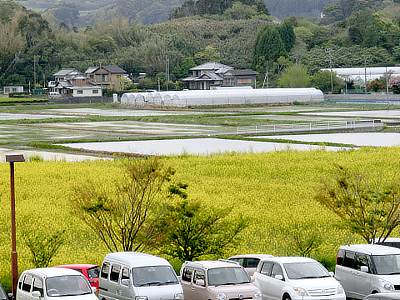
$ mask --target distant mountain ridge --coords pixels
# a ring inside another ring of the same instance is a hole
[[[96,19],[107,19],[120,16],[128,18],[131,22],[140,22],[145,24],[162,22],[167,20],[172,10],[182,5],[186,1],[182,0],[18,0],[17,2],[30,9],[49,12],[56,16],[57,20],[68,25],[77,26],[90,25],[94,23]],[[322,11],[325,5],[334,0],[264,0],[271,15],[281,18],[292,16],[299,16],[320,17]]]

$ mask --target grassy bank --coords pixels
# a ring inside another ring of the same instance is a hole
[[[324,151],[304,152],[289,151],[264,154],[229,154],[206,157],[195,157],[187,156],[162,159],[165,163],[176,168],[178,180],[189,184],[189,192],[192,197],[198,199],[211,206],[223,207],[228,206],[233,207],[235,213],[242,213],[251,219],[251,225],[243,234],[243,242],[236,248],[225,254],[257,252],[279,255],[293,254],[287,244],[287,235],[288,229],[302,226],[310,229],[317,228],[324,234],[319,251],[315,254],[317,258],[332,260],[335,256],[337,247],[342,243],[356,241],[347,231],[335,226],[337,219],[314,200],[315,192],[323,177],[332,176],[333,164],[338,163],[362,169],[379,178],[389,178],[398,177],[400,148],[388,148],[386,149],[365,149],[337,153]],[[31,267],[29,253],[23,242],[22,234],[30,230],[43,230],[47,232],[62,229],[66,230],[67,241],[52,264],[93,262],[99,264],[107,251],[94,234],[72,215],[69,200],[71,188],[89,179],[109,182],[120,179],[119,161],[99,161],[78,163],[54,162],[33,162],[16,165],[17,217],[19,262],[20,270]],[[0,164],[0,193],[3,207],[0,211],[0,280],[5,283],[9,282],[10,268],[10,218],[8,176],[8,164]]]

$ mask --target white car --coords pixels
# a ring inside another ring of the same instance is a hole
[[[86,278],[80,273],[74,270],[59,268],[41,268],[24,271],[19,278],[16,296],[16,300],[49,300],[53,299],[62,300],[98,300],[93,289]]]
[[[257,270],[254,274],[254,283],[261,291],[263,300],[345,300],[346,296],[344,290],[338,281],[318,262],[310,258],[298,257],[272,257],[260,261]]]
[[[358,299],[362,299],[368,295],[378,293],[400,292],[400,249],[386,246],[369,244],[359,244],[357,245],[347,245],[340,247],[337,256],[337,260],[335,272],[335,277],[343,286],[348,297]]]
[[[243,267],[248,274],[252,277],[257,268],[258,264],[259,264],[260,260],[267,258],[273,257],[272,255],[264,254],[240,254],[242,255],[237,255],[229,257],[228,260],[232,260],[232,261],[236,262]]]

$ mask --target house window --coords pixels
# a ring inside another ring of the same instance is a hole
[[[83,94],[83,90],[77,90],[77,94]]]
[[[107,82],[108,80],[108,75],[102,75],[102,80],[103,82]]]
[[[92,73],[90,76],[91,79],[94,79],[94,75]]]
[[[13,87],[12,90],[13,92],[17,92],[17,88]]]
[[[10,88],[6,87],[4,90],[6,94],[10,93]]]
[[[92,90],[93,95],[94,94],[98,94],[100,92],[96,89],[94,90]]]

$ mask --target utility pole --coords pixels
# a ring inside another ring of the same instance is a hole
[[[167,91],[169,91],[169,87],[170,75],[170,62],[169,57],[167,57],[166,64],[166,85]]]
[[[331,48],[327,48],[325,51],[328,55],[329,59],[330,73],[331,92],[332,95],[333,93],[334,88],[333,79],[333,63],[332,50]]]
[[[33,89],[37,88],[36,87],[37,80],[36,77],[36,55],[34,55],[33,60],[33,78],[34,76],[33,81]]]
[[[365,90],[365,94],[367,94],[367,58],[368,57],[364,56],[364,82]]]

